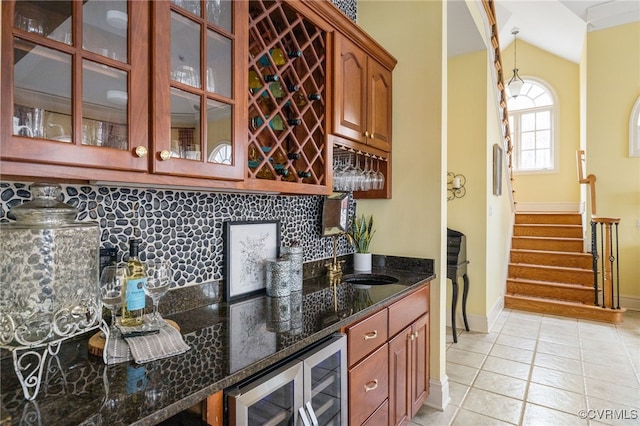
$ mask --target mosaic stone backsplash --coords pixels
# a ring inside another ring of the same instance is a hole
[[[357,0],[332,0],[332,3],[338,7],[341,11],[353,21],[356,22],[357,20]]]
[[[128,240],[133,236],[142,239],[141,260],[146,260],[147,256],[169,259],[174,269],[172,288],[189,286],[212,281],[218,281],[224,278],[224,256],[223,247],[224,221],[279,220],[281,225],[281,245],[289,245],[295,241],[304,248],[303,262],[332,257],[332,239],[321,237],[320,230],[323,196],[291,196],[248,194],[205,193],[205,192],[94,186],[62,185],[62,201],[78,208],[78,221],[94,221],[99,224],[101,247],[117,247],[119,262],[128,258]],[[2,181],[0,185],[0,223],[8,223],[15,219],[10,212],[10,208],[32,199],[29,187],[30,183]],[[339,239],[338,255],[348,254],[353,251],[344,238]],[[353,200],[350,207],[351,214],[356,211]]]

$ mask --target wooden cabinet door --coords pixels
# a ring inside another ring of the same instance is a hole
[[[153,134],[152,171],[158,174],[232,180],[243,180],[246,166],[245,142],[247,138],[246,64],[247,60],[247,2],[167,2],[151,1],[152,13],[153,44],[152,55],[154,68],[152,83]]]
[[[411,360],[411,341],[408,339],[412,331],[409,326],[389,342],[389,426],[400,425],[411,417],[409,396]]]
[[[430,378],[429,367],[429,312],[416,321],[411,328],[413,339],[411,339],[411,380],[410,378],[411,417],[414,417],[428,396],[429,392],[429,382]]]
[[[361,49],[345,37],[336,35],[336,61],[334,81],[335,85],[334,100],[335,104],[334,119],[334,133],[361,143],[366,143],[365,133],[367,129],[367,87],[368,83],[367,76],[367,54]]]
[[[92,169],[102,169],[146,172],[148,168],[147,146],[148,136],[148,24],[149,10],[147,2],[2,2],[2,55],[3,61],[2,84],[3,100],[0,113],[4,125],[0,131],[3,160],[60,166],[80,166],[80,177],[93,178]],[[29,26],[25,26],[25,16],[32,16]]]
[[[368,99],[367,104],[368,108],[367,125],[368,136],[367,143],[374,147],[388,152],[391,151],[392,93],[392,73],[372,58],[369,58],[368,65]]]

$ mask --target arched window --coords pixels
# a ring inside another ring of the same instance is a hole
[[[528,78],[525,83],[519,96],[508,98],[509,121],[514,150],[514,171],[524,172],[537,171],[555,171],[556,165],[555,132],[554,128],[555,106],[554,97],[550,89],[540,82]]]

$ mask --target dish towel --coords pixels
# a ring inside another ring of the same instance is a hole
[[[189,350],[190,346],[185,343],[180,332],[170,325],[166,325],[160,329],[159,333],[127,338],[109,338],[107,341],[107,364],[113,364],[127,361],[132,359],[138,364],[142,364],[148,362],[181,354]],[[141,331],[143,326],[126,327],[121,325],[117,325],[121,332],[126,334],[132,332]],[[151,319],[145,316],[145,322]]]

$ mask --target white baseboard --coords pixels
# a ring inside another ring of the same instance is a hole
[[[580,213],[584,212],[584,202],[546,202],[542,203],[530,202],[516,202],[516,212],[561,212]]]
[[[620,306],[627,309],[627,310],[640,311],[640,297],[636,296],[628,296],[620,295]]]
[[[444,411],[447,406],[451,400],[449,390],[448,376],[444,375],[441,382],[433,379],[430,380],[430,384],[429,395],[424,404],[437,410]]]
[[[467,318],[469,325],[470,331],[485,333],[489,332],[497,320],[504,307],[504,298],[502,295],[494,305],[487,316],[470,314],[467,314]],[[456,327],[459,329],[464,329],[464,320],[461,312],[458,312],[456,316]],[[451,312],[450,308],[447,312],[446,317],[447,326],[451,328]]]

